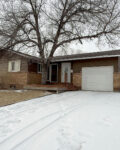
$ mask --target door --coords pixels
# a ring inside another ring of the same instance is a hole
[[[61,82],[64,83],[71,83],[71,63],[62,63],[61,77]]]
[[[106,66],[102,67],[86,67],[82,68],[82,90],[86,90],[101,91],[113,91],[113,66]]]
[[[51,67],[51,82],[57,82],[58,80],[58,65],[56,64],[52,64]]]

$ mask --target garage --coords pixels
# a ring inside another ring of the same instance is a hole
[[[102,66],[98,67],[83,67],[82,70],[82,90],[86,90],[99,91],[113,91],[113,66]]]

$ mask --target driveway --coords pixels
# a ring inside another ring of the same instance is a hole
[[[27,101],[0,108],[0,150],[62,150],[119,150],[120,148],[120,93],[104,92],[87,92],[77,91],[75,92],[68,92],[60,94],[56,94]]]

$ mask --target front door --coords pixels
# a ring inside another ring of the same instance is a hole
[[[57,82],[58,80],[58,65],[56,64],[52,64],[51,67],[51,82]]]
[[[61,77],[61,82],[64,83],[71,83],[71,63],[62,63]]]

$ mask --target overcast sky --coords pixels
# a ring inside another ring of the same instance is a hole
[[[115,47],[110,47],[107,45],[100,44],[98,47],[96,44],[96,40],[92,41],[84,41],[82,45],[80,44],[75,43],[71,43],[68,48],[69,49],[68,54],[75,53],[82,53],[91,52],[100,51],[113,50],[120,49],[120,46],[115,46],[117,47],[113,46]],[[59,55],[59,52],[56,54]]]
[[[59,49],[58,51],[56,51],[55,55],[64,55],[68,54],[66,55],[75,54],[83,53],[96,52],[104,51],[115,50],[120,50],[120,46],[117,46],[111,47],[107,45],[101,43],[98,47],[96,40],[91,40],[93,41],[84,41],[82,45],[77,43],[73,43],[69,44],[70,45],[66,48],[69,50],[65,51],[68,53],[60,53]]]
[[[80,53],[78,52],[83,53],[89,52],[102,51],[113,50],[120,49],[120,46],[109,47],[108,45],[104,45],[100,44],[99,47],[96,43],[96,40],[92,41],[84,41],[83,45],[79,44],[70,44],[70,49],[73,49],[76,54],[77,52]]]

